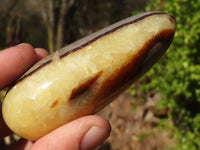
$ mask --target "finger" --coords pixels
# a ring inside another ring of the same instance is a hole
[[[55,130],[49,134],[36,141],[32,148],[32,150],[52,150],[56,149],[63,150],[91,150],[95,148],[103,142],[110,134],[111,128],[109,122],[104,119],[98,116],[92,115],[94,116],[88,116],[80,118],[69,123]]]
[[[29,44],[27,44],[23,43],[14,47],[12,47],[2,51],[0,51],[0,71],[1,69],[0,78],[0,89],[4,88],[15,80],[21,75],[31,66],[36,62],[36,53],[33,47]]]
[[[4,137],[9,135],[10,133],[11,135],[11,131],[7,126],[4,121],[2,117],[1,110],[1,103],[0,106],[0,140],[4,138]]]
[[[38,61],[47,56],[48,54],[48,53],[45,49],[41,48],[36,48],[35,50],[37,55],[36,60]]]

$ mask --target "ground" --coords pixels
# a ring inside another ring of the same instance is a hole
[[[173,146],[173,140],[169,137],[174,133],[171,131],[157,128],[160,121],[160,116],[164,116],[168,114],[170,110],[159,110],[157,107],[157,103],[160,98],[160,94],[155,94],[151,97],[148,98],[147,102],[141,104],[137,104],[137,102],[128,92],[124,93],[118,98],[111,103],[98,113],[101,116],[105,117],[111,123],[112,129],[111,135],[108,139],[102,146],[97,149],[100,150],[165,150],[172,146]],[[138,107],[135,109],[133,109],[135,104]]]

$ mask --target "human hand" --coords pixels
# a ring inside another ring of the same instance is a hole
[[[8,149],[21,150],[56,150],[91,150],[95,148],[103,142],[110,134],[111,129],[110,124],[106,120],[101,117],[94,115],[86,116],[73,121],[66,124],[56,129],[50,133],[36,141],[30,141],[22,139],[17,143]],[[0,71],[1,69],[0,78],[0,90],[8,86],[20,76],[29,68],[35,63],[49,54],[43,49],[37,48],[39,49],[34,49],[31,45],[27,44],[21,44],[14,47],[9,48],[0,52]],[[0,111],[0,140],[6,136],[12,133],[8,128],[3,120],[1,112]],[[1,111],[1,105],[0,110]]]

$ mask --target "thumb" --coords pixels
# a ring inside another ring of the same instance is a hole
[[[101,117],[94,115],[90,115],[92,116],[88,116],[80,118],[69,123],[55,130],[54,131],[35,142],[32,148],[34,150],[48,150],[53,150],[57,149],[62,150],[91,150],[95,148],[101,144],[110,134],[111,129],[110,124],[106,120]]]

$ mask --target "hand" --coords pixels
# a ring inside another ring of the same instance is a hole
[[[110,134],[111,128],[109,123],[104,119],[100,117],[95,115],[86,116],[73,121],[66,124],[60,127],[36,141],[30,141],[22,139],[17,143],[8,149],[23,150],[55,150],[91,150],[95,148],[105,140]],[[43,49],[37,48],[39,49],[34,49],[31,45],[27,44],[21,44],[14,47],[9,48],[0,52],[0,71],[1,69],[0,78],[0,90],[10,85],[14,81],[21,75],[36,62],[49,54]],[[12,133],[8,128],[4,122],[0,111],[0,140],[6,136]],[[0,110],[1,112],[1,105]]]

